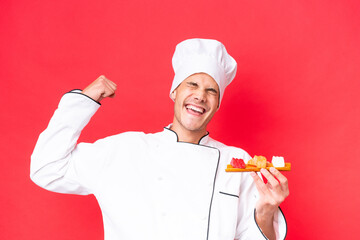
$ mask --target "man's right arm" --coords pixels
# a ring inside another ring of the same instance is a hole
[[[76,144],[82,130],[87,124],[100,106],[99,101],[106,97],[110,97],[114,96],[116,88],[115,84],[103,76],[102,75],[81,92],[80,90],[70,92],[64,95],[59,104],[58,108],[51,119],[49,124],[45,131],[41,133],[37,142],[33,153],[31,157],[30,177],[36,184],[48,190],[63,193],[86,194],[92,193],[91,188],[96,178],[97,173],[101,167],[102,161],[107,145],[105,140],[100,140],[93,144],[84,143]]]

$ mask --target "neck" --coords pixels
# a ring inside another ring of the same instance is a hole
[[[207,132],[206,130],[190,131],[192,130],[182,129],[180,128],[175,125],[173,125],[169,128],[172,130],[176,133],[178,137],[178,141],[182,142],[186,142],[191,143],[198,144],[201,138],[207,134]]]

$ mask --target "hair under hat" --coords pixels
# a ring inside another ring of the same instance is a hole
[[[205,39],[189,39],[182,42],[177,45],[172,59],[172,63],[175,74],[170,92],[170,94],[188,77],[196,73],[205,73],[211,76],[215,80],[219,87],[220,91],[219,107],[223,97],[225,89],[232,81],[236,75],[237,65],[236,61],[228,54],[223,44],[217,40]]]

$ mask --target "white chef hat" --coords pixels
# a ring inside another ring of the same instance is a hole
[[[205,73],[211,76],[215,80],[219,87],[220,91],[219,106],[224,94],[225,88],[229,85],[236,75],[237,65],[236,61],[228,54],[223,44],[217,40],[205,39],[190,39],[183,41],[177,45],[172,59],[172,63],[175,74],[170,92],[170,95],[181,83],[184,80],[191,75],[197,73]]]

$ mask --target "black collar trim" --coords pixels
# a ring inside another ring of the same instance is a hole
[[[205,146],[207,145],[204,145],[200,144],[201,140],[210,134],[209,133],[209,132],[200,138],[197,144],[193,143],[186,142],[182,141],[179,141],[179,138],[177,133],[173,130],[167,127],[164,127],[164,129],[166,129],[172,132],[176,135],[177,141],[178,142],[186,143],[191,144]]]

